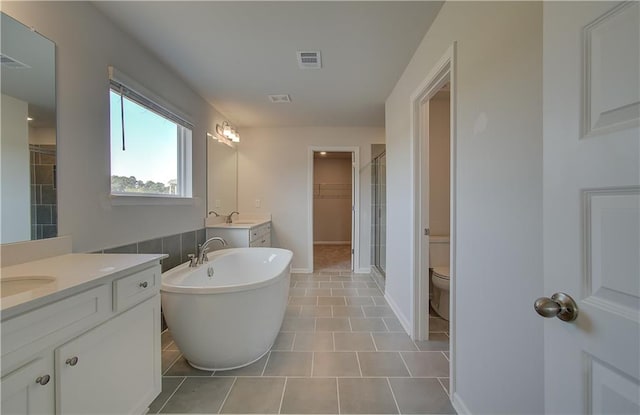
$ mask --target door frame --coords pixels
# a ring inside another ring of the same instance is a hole
[[[307,216],[308,250],[308,255],[309,273],[312,273],[314,269],[314,237],[313,228],[314,212],[313,208],[314,162],[314,153],[323,151],[330,152],[343,152],[352,154],[352,189],[352,204],[353,208],[352,219],[352,225],[351,246],[353,250],[351,268],[351,272],[361,272],[360,268],[359,253],[360,249],[359,245],[360,235],[360,179],[359,175],[360,157],[360,149],[356,146],[308,146],[308,153],[307,195],[307,206],[308,212]]]
[[[457,189],[456,162],[457,137],[456,130],[457,87],[456,82],[456,42],[453,42],[410,97],[410,135],[412,143],[412,155],[413,209],[412,222],[413,236],[412,265],[411,294],[413,316],[411,337],[415,340],[427,340],[429,331],[429,287],[428,254],[426,258],[421,254],[429,251],[429,238],[423,236],[423,229],[428,222],[428,207],[424,203],[428,198],[428,176],[425,176],[425,167],[428,174],[428,135],[424,132],[429,123],[424,114],[425,108],[431,98],[448,82],[450,83],[450,277],[450,367],[450,396],[454,397],[455,387],[455,337],[456,271],[456,193]]]

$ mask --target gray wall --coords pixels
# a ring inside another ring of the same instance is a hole
[[[386,293],[403,319],[412,320],[412,270],[414,189],[412,144],[410,134],[410,98],[453,42],[457,40],[457,147],[456,151],[457,247],[456,269],[455,340],[456,345],[454,399],[473,414],[490,413],[544,413],[543,378],[543,322],[532,310],[532,303],[542,290],[542,2],[446,2],[386,102],[388,219]]]
[[[58,153],[59,235],[72,235],[74,252],[87,252],[185,232],[203,228],[206,204],[206,156],[205,137],[206,131],[214,131],[215,120],[222,117],[182,80],[143,47],[116,27],[89,3],[61,2],[3,2],[2,11],[33,28],[56,43],[57,75]],[[195,126],[193,130],[193,186],[194,204],[186,206],[113,206],[110,201],[109,96],[108,65],[112,65],[159,95],[190,116]]]

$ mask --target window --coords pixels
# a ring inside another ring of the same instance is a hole
[[[117,196],[175,197],[188,198],[192,197],[191,176],[191,124],[171,110],[157,98],[153,99],[148,98],[151,94],[116,72],[110,67],[110,130],[111,152],[111,194]]]

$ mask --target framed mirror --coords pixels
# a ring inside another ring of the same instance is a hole
[[[0,143],[1,164],[0,173],[0,212],[1,216],[0,243],[5,243],[53,237],[57,236],[57,197],[56,104],[55,75],[55,44],[48,39],[4,13],[1,13],[1,104]]]
[[[234,144],[227,144],[218,140],[215,133],[207,133],[207,212],[214,211],[221,215],[227,215],[237,209],[237,183],[238,165],[237,150]]]

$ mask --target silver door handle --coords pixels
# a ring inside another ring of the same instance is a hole
[[[537,299],[534,304],[534,308],[539,315],[548,318],[557,317],[564,321],[572,321],[577,318],[579,311],[576,303],[570,295],[560,292],[552,295],[551,298],[543,297]]]

